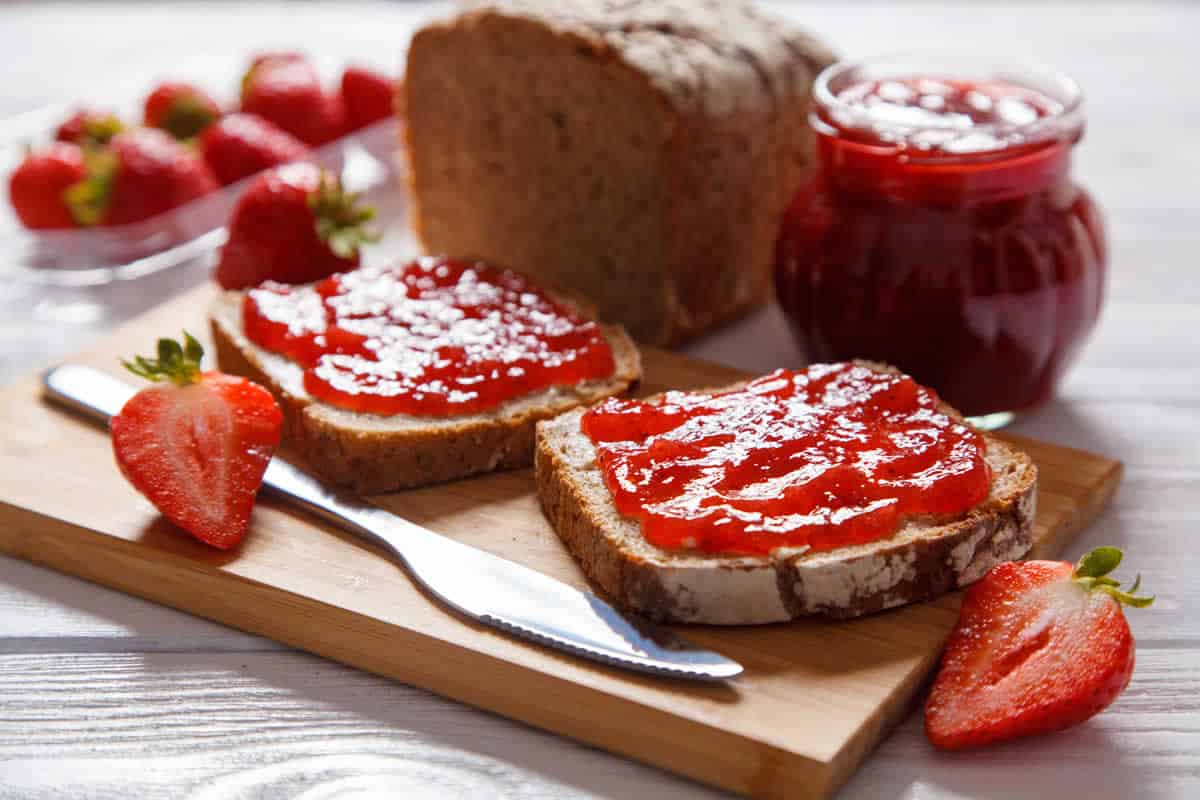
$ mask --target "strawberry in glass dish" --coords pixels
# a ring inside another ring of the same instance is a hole
[[[362,205],[358,194],[346,192],[337,177],[311,163],[297,162],[263,172],[249,185],[235,207],[228,225],[229,237],[221,252],[215,274],[216,281],[226,289],[246,288],[268,281],[293,284],[308,283],[336,273],[354,269],[360,264],[360,246],[377,238],[365,226],[374,216],[374,208]]]
[[[387,76],[380,73],[363,67],[352,66],[345,69],[341,78],[340,91],[346,114],[346,128],[348,132],[361,129],[392,116],[397,83]]]
[[[267,467],[280,442],[283,416],[271,392],[245,378],[199,369],[204,349],[194,338],[184,332],[183,343],[170,339],[159,339],[156,358],[137,357],[124,364],[132,373],[156,382],[135,394],[111,421],[113,453],[121,472],[132,485],[172,522],[206,544],[225,551],[238,545],[247,533],[251,512]]]
[[[79,146],[68,142],[55,142],[45,148],[30,152],[11,175],[9,181],[9,195],[11,204],[19,220],[26,228],[44,230],[71,228],[78,225],[65,199],[65,194],[69,188],[84,179],[86,172],[83,152]]]
[[[224,186],[269,168],[305,158],[310,152],[305,144],[267,120],[254,114],[239,112],[225,116],[209,127],[198,140],[201,155],[215,176]]]
[[[221,116],[221,107],[210,95],[192,84],[184,82],[164,82],[156,87],[147,97],[144,104],[144,124],[148,127],[163,129],[179,140],[187,140],[196,137]]]
[[[68,142],[85,147],[96,147],[105,145],[115,136],[124,130],[126,126],[114,112],[81,108],[59,126],[55,134],[56,141]]]
[[[74,218],[82,224],[108,226],[141,222],[218,189],[217,180],[199,156],[165,132],[154,128],[141,128],[118,134],[105,149],[89,153],[86,159],[86,177],[66,191],[66,199]]]
[[[310,146],[316,147],[329,143],[345,132],[345,111],[340,96],[327,94],[322,87],[320,78],[313,64],[301,55],[294,53],[263,54],[255,58],[242,80],[241,97],[241,110],[263,117]]]
[[[1058,731],[1080,724],[1108,707],[1129,684],[1135,664],[1135,643],[1121,607],[1146,607],[1154,598],[1138,596],[1140,577],[1125,591],[1110,574],[1122,560],[1121,549],[1103,546],[1086,554],[1076,566],[1060,561],[1011,562],[997,565],[965,592],[958,622],[948,641],[941,664],[925,708],[926,737],[937,747],[950,750],[967,749],[1021,737]]]

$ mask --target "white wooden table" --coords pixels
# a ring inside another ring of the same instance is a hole
[[[993,5],[925,2],[899,5],[808,3],[782,6],[850,55],[952,44],[1047,60],[1077,76],[1088,92],[1090,126],[1077,169],[1108,210],[1113,251],[1110,301],[1098,333],[1053,406],[1017,427],[1026,433],[1120,457],[1129,470],[1115,506],[1072,548],[1071,557],[1101,543],[1119,544],[1159,598],[1153,610],[1130,614],[1140,650],[1133,684],[1111,710],[1080,729],[1054,737],[951,758],[931,751],[914,715],[885,743],[841,794],[846,798],[1071,797],[1084,790],[1096,797],[1200,797],[1200,557],[1200,265],[1200,182],[1200,95],[1195,90],[1200,7],[1171,3]],[[716,797],[719,793],[655,770],[375,677],[24,563],[0,557],[0,798],[355,797],[384,793],[400,797]],[[198,53],[239,62],[250,49],[289,44],[333,55],[395,63],[409,29],[438,8],[426,4],[210,6],[130,4],[0,6],[0,117],[82,96],[100,99],[151,74],[192,76]],[[771,310],[694,348],[703,355],[756,371],[797,362],[778,314]],[[0,319],[0,382],[70,349],[94,327],[48,322],[40,331]],[[164,287],[155,283],[142,300],[151,303]]]

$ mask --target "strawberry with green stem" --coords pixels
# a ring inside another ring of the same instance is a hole
[[[156,87],[145,99],[143,120],[146,126],[165,130],[175,138],[181,140],[190,140],[199,135],[222,115],[220,106],[210,95],[192,84],[183,82],[164,82]]]
[[[104,146],[114,137],[125,129],[124,123],[112,112],[89,109],[80,109],[60,125],[56,132],[55,140],[72,143],[85,148],[94,148]]]
[[[1127,590],[1109,575],[1122,560],[1122,552],[1114,547],[1100,547],[1084,556],[1076,566],[1060,561],[1011,562],[998,565],[968,589],[963,600],[959,620],[946,645],[941,667],[924,710],[927,738],[940,749],[966,749],[1015,738],[1065,729],[1089,719],[1112,703],[1130,682],[1135,662],[1134,642],[1122,607],[1148,607],[1154,598],[1139,596],[1140,575]]]
[[[66,192],[86,176],[84,154],[79,146],[68,142],[55,142],[47,147],[29,153],[9,178],[9,198],[12,206],[22,224],[28,229],[61,229],[74,227],[78,224],[66,200]]]
[[[86,153],[87,176],[66,191],[66,200],[76,221],[84,225],[119,225],[143,221],[214,191],[219,187],[216,179],[198,155],[163,131],[152,128],[142,128],[120,133],[105,148]]]
[[[203,350],[199,342],[185,332],[182,343],[171,339],[159,339],[156,358],[137,357],[122,364],[133,373],[156,383],[133,396],[110,422],[114,457],[125,478],[167,518],[201,541],[223,550],[239,545],[248,529],[251,512],[267,466],[281,440],[282,414],[270,391],[244,378],[200,369]]]
[[[215,276],[222,287],[231,289],[255,286],[267,280],[295,284],[311,282],[359,266],[361,245],[375,240],[377,236],[365,226],[374,216],[374,208],[361,204],[359,194],[346,192],[336,176],[310,163],[297,162],[264,172],[254,179],[236,205],[228,225],[229,237],[220,254]]]
[[[396,82],[384,74],[363,67],[351,66],[345,69],[341,78],[340,91],[346,113],[347,131],[355,131],[393,116],[394,100],[397,88]]]
[[[227,185],[272,167],[306,158],[310,152],[304,144],[290,134],[264,119],[253,114],[241,112],[225,116],[207,129],[199,139],[200,151],[206,163],[221,183]]]
[[[345,110],[340,95],[325,93],[315,66],[298,53],[276,53],[257,56],[242,79],[241,110],[264,118],[291,134],[310,147],[317,147],[329,143],[345,132]]]

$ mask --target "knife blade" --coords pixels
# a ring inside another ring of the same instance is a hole
[[[351,495],[331,489],[278,456],[271,461],[264,476],[264,488],[339,527],[382,547],[439,601],[460,614],[507,633],[601,663],[652,674],[699,681],[725,681],[744,671],[738,662],[690,644],[667,630],[624,616],[604,600],[524,566],[441,535]],[[49,370],[42,379],[47,397],[77,412],[106,424],[135,392],[134,388],[100,371],[80,365],[64,365]]]

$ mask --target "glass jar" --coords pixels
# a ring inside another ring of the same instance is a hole
[[[817,138],[818,167],[786,211],[777,247],[776,283],[779,302],[809,360],[871,359],[891,363],[938,391],[945,400],[993,428],[1048,400],[1097,320],[1104,293],[1107,255],[1103,221],[1096,203],[1070,178],[1071,154],[1083,131],[1080,90],[1068,77],[1044,69],[1004,69],[976,59],[875,59],[832,65],[817,78],[811,123]]]

